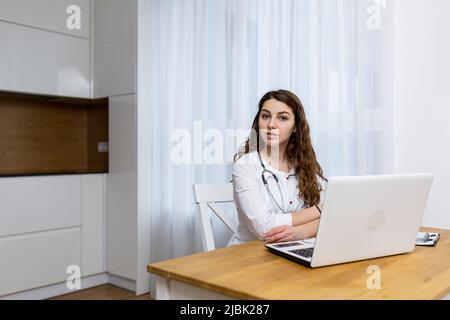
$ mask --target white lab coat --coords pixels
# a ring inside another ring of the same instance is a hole
[[[286,225],[292,225],[292,215],[283,213],[271,199],[262,180],[261,176],[263,169],[260,163],[257,152],[255,151],[241,157],[233,166],[233,181],[234,199],[238,215],[239,222],[238,229],[230,241],[230,245],[258,239],[263,239],[263,235],[271,229],[275,227]],[[304,202],[298,198],[299,191],[297,187],[298,183],[294,170],[288,173],[275,169],[263,159],[263,162],[267,169],[273,172],[278,178],[285,201],[283,205],[275,179],[268,179],[269,186],[273,195],[283,209],[287,211],[300,211]]]

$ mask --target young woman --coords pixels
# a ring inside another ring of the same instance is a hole
[[[302,104],[296,95],[286,90],[281,90],[266,93],[261,99],[258,112],[253,122],[252,133],[245,143],[234,157],[233,174],[234,198],[238,212],[239,222],[238,230],[229,244],[236,244],[257,239],[263,239],[269,243],[299,240],[315,237],[320,219],[325,180],[321,167],[317,161],[315,152],[312,146],[309,127]]]

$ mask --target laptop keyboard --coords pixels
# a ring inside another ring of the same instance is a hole
[[[303,257],[306,258],[311,258],[313,254],[314,248],[307,248],[305,249],[301,249],[289,251],[290,252]]]

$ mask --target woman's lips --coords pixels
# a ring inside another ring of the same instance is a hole
[[[267,133],[267,138],[270,139],[274,139],[278,137],[279,136],[271,133]]]

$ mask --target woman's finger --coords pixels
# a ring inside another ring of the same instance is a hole
[[[284,231],[288,226],[279,226],[281,227],[277,227],[273,228],[267,232],[264,236],[265,237],[270,237],[276,234]]]
[[[281,232],[275,235],[270,238],[270,242],[269,243],[279,242],[279,240],[284,238],[288,236],[289,235],[287,231],[282,231],[284,232]]]
[[[281,239],[280,239],[277,241],[275,241],[279,243],[284,242],[288,242],[293,241],[293,237],[291,235],[286,237],[285,237]]]

